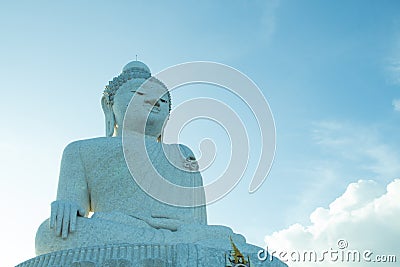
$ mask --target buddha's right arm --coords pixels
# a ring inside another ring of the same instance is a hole
[[[67,237],[69,232],[75,231],[76,219],[77,216],[86,216],[90,209],[89,196],[87,183],[84,166],[80,154],[80,141],[69,144],[64,150],[61,163],[59,180],[57,194],[57,200],[52,203],[51,208],[50,227],[54,229],[57,236]]]

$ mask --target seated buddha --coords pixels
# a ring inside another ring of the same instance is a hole
[[[128,167],[124,156],[122,136],[125,115],[131,99],[135,97],[135,105],[129,119],[129,129],[125,129],[133,140],[131,146],[135,150],[135,143],[145,140],[149,150],[148,156],[152,159],[164,170],[164,178],[174,184],[187,187],[202,187],[202,176],[196,168],[197,164],[192,152],[188,147],[178,144],[164,144],[162,137],[163,125],[170,115],[171,103],[170,94],[163,83],[152,76],[148,67],[140,61],[133,61],[125,66],[121,74],[115,78],[106,86],[101,101],[106,123],[106,137],[102,137],[72,142],[65,149],[62,156],[57,194],[57,198],[51,205],[50,218],[44,221],[37,231],[35,245],[37,255],[73,248],[123,243],[142,244],[206,243],[213,240],[230,246],[230,237],[237,243],[244,243],[245,239],[240,235],[234,234],[229,227],[207,225],[206,205],[194,207],[183,207],[167,204],[148,195],[137,183]],[[134,173],[146,175],[153,175],[144,168]],[[137,154],[135,159],[140,162],[145,155]],[[198,197],[204,198],[204,194]]]

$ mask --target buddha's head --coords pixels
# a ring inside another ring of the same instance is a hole
[[[106,136],[119,136],[122,132],[123,123],[128,106],[132,98],[134,97],[132,104],[129,108],[129,129],[138,133],[156,137],[161,137],[163,126],[169,115],[171,104],[170,94],[164,84],[154,77],[152,77],[149,69],[145,64],[139,61],[134,61],[127,64],[123,69],[122,73],[109,82],[104,91],[102,99],[102,107],[105,115],[106,125]]]

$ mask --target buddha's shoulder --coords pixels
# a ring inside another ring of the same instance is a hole
[[[111,137],[100,137],[96,138],[93,138],[74,141],[68,144],[65,149],[64,151],[67,152],[76,152],[99,150],[101,151],[106,150],[112,148],[120,147],[122,144],[121,138]]]
[[[187,146],[183,144],[169,143],[161,143],[163,144],[159,144],[163,147],[164,152],[166,152],[179,155],[185,158],[191,157],[194,158],[194,154],[191,149]]]
[[[195,160],[195,156],[192,150],[187,146],[183,144],[175,144],[177,147],[183,158],[188,159]]]
[[[188,146],[181,144],[171,144],[165,145],[164,143],[164,152],[173,165],[180,168],[181,169],[188,169],[197,171],[199,167],[197,161],[193,152]]]
[[[68,144],[64,150],[64,153],[73,154],[79,153],[80,154],[101,155],[99,154],[108,153],[112,151],[122,152],[122,139],[117,137],[100,137],[96,138],[86,139],[74,141]],[[169,157],[174,158],[178,160],[180,159],[184,161],[196,161],[195,156],[191,149],[187,146],[183,144],[179,144],[171,143],[173,144],[157,143],[155,140],[153,145],[158,146],[162,146],[165,154]],[[139,139],[140,142],[144,139]]]

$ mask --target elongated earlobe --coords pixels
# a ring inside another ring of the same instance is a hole
[[[103,96],[101,100],[101,102],[103,110],[105,117],[106,131],[106,135],[107,137],[111,137],[114,135],[115,123],[115,119],[114,114],[112,109],[112,105],[107,96]]]

